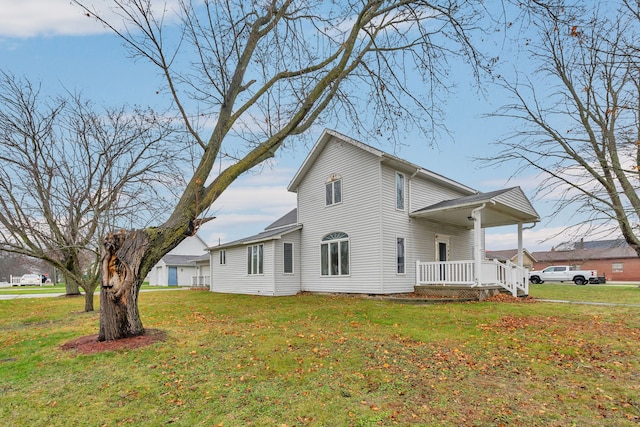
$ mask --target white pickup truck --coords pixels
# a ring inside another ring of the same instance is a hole
[[[599,283],[598,274],[596,270],[578,270],[573,267],[564,265],[565,266],[550,266],[540,271],[532,270],[529,274],[529,281],[534,284],[549,282],[561,282],[572,281],[577,285],[584,285],[587,283]]]

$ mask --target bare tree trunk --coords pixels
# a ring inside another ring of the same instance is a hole
[[[71,296],[80,295],[80,289],[78,283],[65,277],[65,291],[67,296]]]
[[[143,279],[139,274],[141,261],[145,254],[148,247],[149,237],[142,231],[123,231],[106,235],[104,242],[104,251],[101,263],[101,296],[99,341],[106,341],[143,335],[145,331],[140,318],[137,303],[139,290]]]
[[[94,290],[88,291],[85,290],[85,306],[84,311],[86,312],[90,312],[94,311]]]
[[[106,341],[142,335],[145,333],[139,314],[137,300],[139,286],[134,286],[130,287],[119,297],[115,297],[114,293],[110,289],[103,286],[100,293],[101,308],[100,309],[100,327],[98,341]]]

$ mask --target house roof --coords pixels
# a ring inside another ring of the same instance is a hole
[[[506,250],[486,250],[485,252],[486,258],[492,259],[496,259],[500,261],[511,260],[515,258],[518,253],[518,249],[508,249]],[[525,249],[523,247],[523,255],[528,255],[533,261],[537,261],[533,255]]]
[[[537,262],[553,264],[564,261],[573,262],[583,262],[588,260],[609,259],[634,258],[638,257],[637,253],[629,245],[621,247],[602,247],[590,249],[561,250],[541,252],[534,252],[532,255],[536,258]]]
[[[472,194],[478,193],[474,189],[407,161],[399,158],[330,129],[325,129],[288,186],[288,190],[292,192],[297,192],[297,189],[304,177],[308,172],[328,142],[332,140],[336,139],[343,143],[347,143],[366,151],[380,158],[381,163],[386,164],[398,170],[403,171],[420,176],[425,179],[437,182],[440,185],[451,188],[463,193]]]
[[[297,230],[302,229],[302,225],[297,223],[297,209],[292,210],[265,228],[263,232],[224,244],[207,248],[211,251],[232,247],[257,243],[266,241],[279,239],[283,236]]]
[[[269,230],[273,230],[279,228],[289,226],[297,223],[297,208],[295,208],[265,228],[265,231]]]
[[[492,227],[522,223],[540,222],[540,217],[519,186],[505,189],[484,193],[480,193],[440,202],[412,212],[411,217],[426,218],[437,222],[459,226],[473,227],[473,222],[469,219],[472,210],[484,206],[481,212],[481,222],[483,227]]]
[[[200,256],[196,255],[177,255],[167,254],[161,259],[165,264],[169,266],[194,266],[194,260]]]

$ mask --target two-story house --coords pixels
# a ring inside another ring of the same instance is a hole
[[[519,247],[522,252],[522,225],[539,221],[539,216],[519,187],[483,193],[331,130],[325,130],[290,183],[288,190],[297,193],[297,208],[276,221],[259,234],[210,248],[211,258],[211,291],[218,292],[270,295],[291,295],[302,291],[371,294],[411,293],[416,285],[478,287],[492,285],[505,286],[516,295],[516,286],[526,286],[526,272],[503,264],[484,260],[484,227],[518,225]],[[506,280],[517,283],[501,284]]]

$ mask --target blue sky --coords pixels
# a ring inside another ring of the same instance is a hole
[[[156,93],[159,83],[149,65],[129,58],[120,41],[66,0],[0,0],[0,69],[33,82],[41,82],[45,91],[55,94],[66,90],[79,91],[98,104],[118,105],[123,103],[156,106],[164,101]],[[484,168],[472,159],[498,151],[491,143],[510,130],[511,123],[485,117],[507,101],[497,87],[486,87],[489,98],[479,96],[469,82],[469,69],[461,68],[451,72],[452,80],[457,82],[443,107],[451,137],[444,136],[435,148],[407,134],[407,145],[396,150],[380,141],[363,141],[433,171],[481,191],[488,191],[519,185],[531,197],[539,177],[522,175],[509,180],[516,167]],[[296,150],[280,153],[273,164],[263,168],[259,173],[249,173],[235,182],[211,209],[219,217],[200,231],[203,239],[211,245],[256,233],[295,206],[297,196],[285,190],[309,149],[301,147]],[[534,205],[543,219],[536,227],[525,232],[524,245],[529,251],[548,250],[563,239],[546,240],[563,228],[564,223],[548,221],[551,205],[534,199]],[[494,250],[517,247],[516,226],[488,230],[486,248]],[[335,127],[337,131],[358,138],[350,129]],[[93,0],[96,5],[105,4],[105,0]]]

